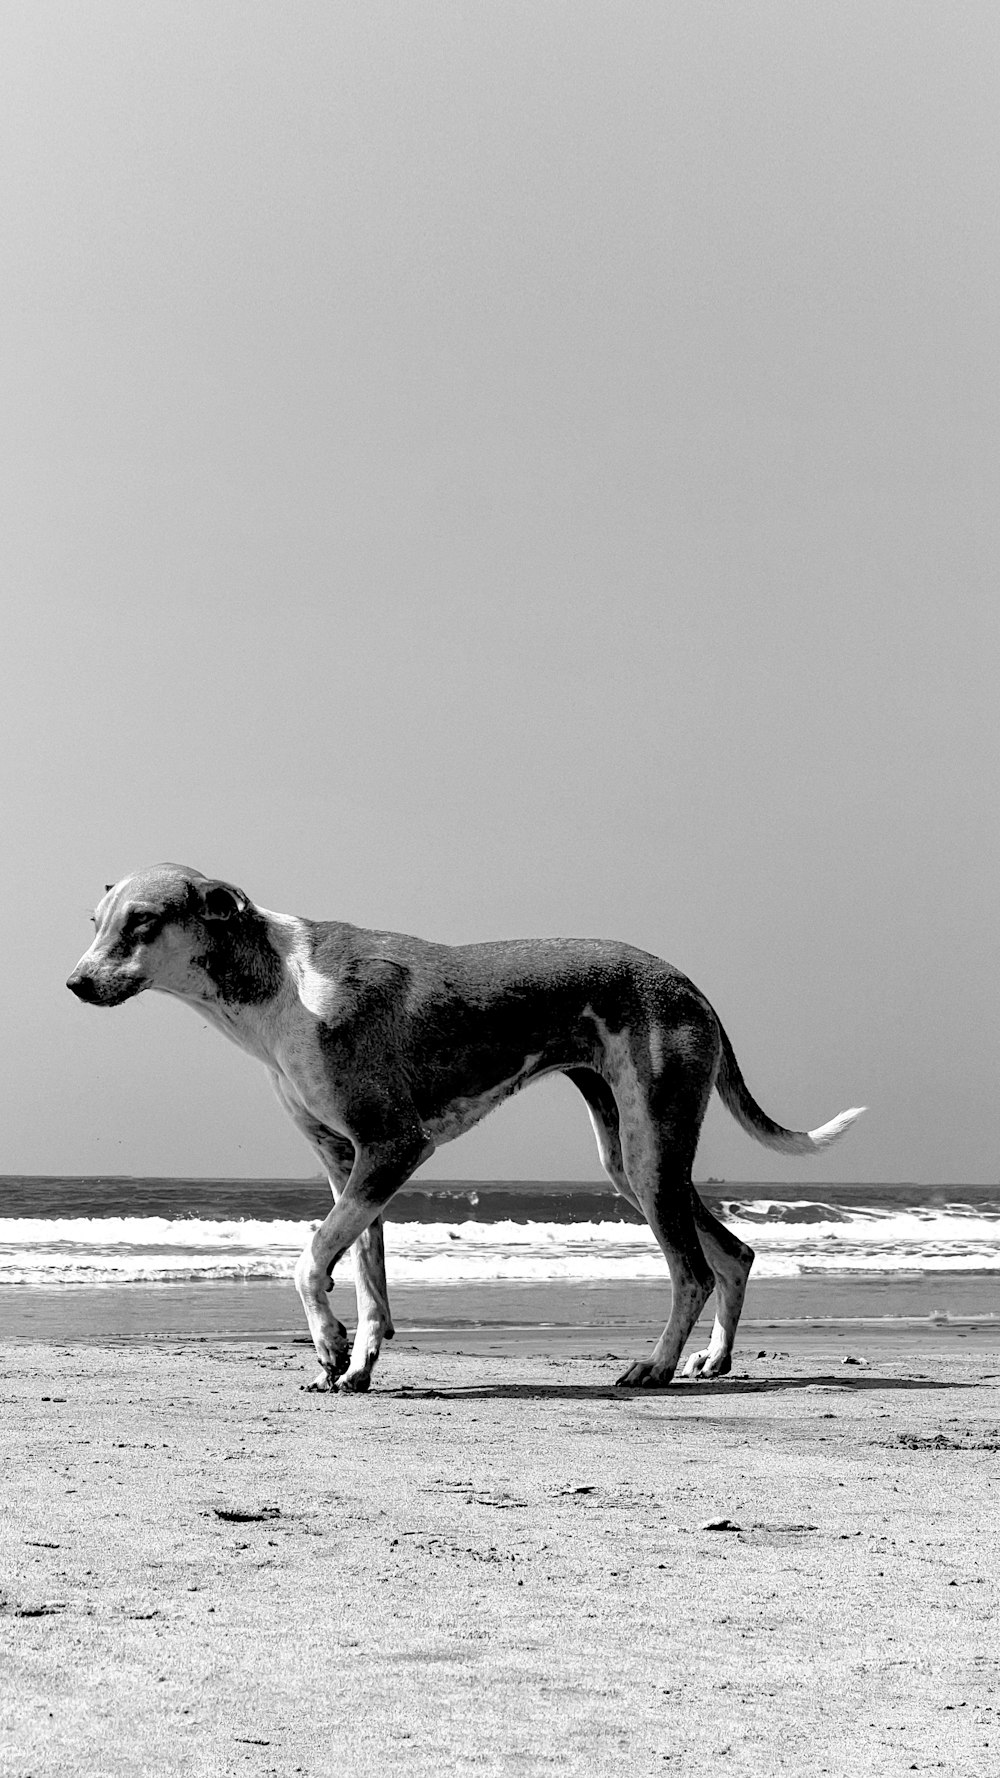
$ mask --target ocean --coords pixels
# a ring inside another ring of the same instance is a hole
[[[298,1252],[331,1203],[325,1182],[216,1179],[52,1178],[16,1176],[0,1179],[0,1286],[109,1286],[289,1280]],[[612,1284],[665,1279],[664,1261],[645,1223],[608,1186],[583,1182],[476,1181],[440,1183],[418,1181],[397,1195],[386,1212],[389,1285],[449,1287],[485,1284]],[[878,1279],[959,1277],[1000,1272],[1000,1187],[794,1184],[752,1185],[714,1181],[699,1188],[709,1207],[756,1250],[753,1282],[815,1278]]]
[[[291,1278],[296,1257],[331,1202],[326,1181],[0,1177],[0,1337],[58,1340],[236,1338],[306,1340],[304,1319]],[[642,1350],[662,1327],[670,1304],[666,1264],[644,1222],[607,1186],[595,1182],[465,1181],[438,1183],[418,1179],[393,1199],[386,1216],[387,1273],[398,1336],[430,1347],[478,1340],[481,1350],[509,1351],[511,1339],[545,1352],[558,1343],[603,1356]],[[851,1341],[862,1324],[868,1338],[888,1339],[921,1325],[940,1338],[1000,1337],[1000,1187],[710,1183],[698,1187],[711,1208],[757,1252],[742,1321],[743,1343],[806,1337]],[[341,1264],[335,1282],[334,1310],[350,1324],[354,1306],[350,1264]]]

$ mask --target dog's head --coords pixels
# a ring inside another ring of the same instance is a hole
[[[66,983],[81,1000],[100,1006],[117,1006],[145,989],[156,989],[188,999],[203,999],[219,989],[218,972],[212,966],[220,951],[232,952],[236,930],[248,916],[259,919],[247,896],[233,885],[209,878],[189,868],[165,863],[142,870],[109,887],[94,912],[95,936]]]

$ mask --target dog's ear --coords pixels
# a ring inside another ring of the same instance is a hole
[[[249,898],[238,888],[220,881],[211,881],[196,884],[196,894],[200,912],[206,920],[228,920],[244,912],[249,904]]]

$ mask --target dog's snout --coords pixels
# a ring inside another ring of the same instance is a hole
[[[97,998],[97,989],[93,977],[77,969],[71,974],[66,983],[67,988],[84,1001],[95,1002]]]

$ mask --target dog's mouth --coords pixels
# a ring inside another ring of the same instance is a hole
[[[134,976],[104,976],[82,971],[78,969],[68,978],[66,985],[83,1003],[105,1007],[113,1007],[121,1004],[141,991],[145,984],[143,980]]]

